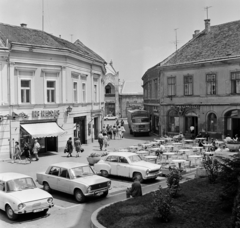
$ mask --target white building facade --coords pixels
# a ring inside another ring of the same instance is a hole
[[[32,146],[33,139],[37,138],[41,145],[41,151],[61,151],[65,148],[66,142],[69,137],[75,138],[79,137],[82,143],[90,143],[96,138],[98,133],[101,128],[101,122],[104,106],[104,91],[103,76],[105,73],[105,62],[101,57],[85,46],[78,40],[74,44],[65,40],[44,32],[24,27],[13,26],[0,24],[1,33],[4,37],[0,35],[0,153],[11,153],[13,150],[14,142],[19,141],[21,146],[24,141],[28,141]]]

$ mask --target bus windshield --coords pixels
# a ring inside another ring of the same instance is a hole
[[[134,123],[149,123],[150,121],[148,117],[136,117],[138,118],[133,118],[132,121]]]

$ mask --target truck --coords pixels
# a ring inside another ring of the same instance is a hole
[[[142,134],[144,133],[148,135],[151,129],[150,128],[150,117],[148,112],[144,110],[134,109],[136,110],[127,110],[127,115],[128,125],[130,132],[131,135],[132,133],[135,137],[138,134]]]

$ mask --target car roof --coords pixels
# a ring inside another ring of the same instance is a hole
[[[55,163],[50,166],[57,166],[63,168],[69,169],[81,166],[85,166],[89,164],[84,163],[72,162],[61,162],[59,163]]]
[[[28,176],[24,174],[16,173],[12,172],[9,172],[5,173],[0,173],[0,180],[5,181],[7,181],[15,179],[30,177],[31,176]]]
[[[127,156],[128,157],[134,155],[138,155],[136,153],[128,152],[111,152],[107,155],[110,156],[110,155],[113,156],[111,155],[122,156]]]

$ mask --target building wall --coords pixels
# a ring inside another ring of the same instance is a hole
[[[77,57],[75,58],[68,58],[60,53],[53,54],[47,51],[41,54],[27,51],[12,50],[10,56],[9,63],[5,60],[0,62],[0,116],[5,116],[0,123],[0,153],[9,153],[10,149],[9,140],[19,141],[20,133],[19,129],[22,118],[10,119],[6,116],[8,115],[24,113],[29,117],[23,120],[33,121],[35,117],[32,116],[32,111],[51,110],[59,110],[60,114],[56,120],[59,126],[63,128],[67,133],[58,137],[58,147],[59,151],[63,150],[69,137],[73,137],[74,126],[73,121],[73,117],[86,116],[85,130],[86,138],[86,143],[91,143],[94,137],[92,134],[93,130],[93,118],[99,118],[98,125],[94,127],[100,130],[102,111],[104,104],[103,96],[104,90],[104,86],[102,78],[104,73],[100,66],[93,65],[87,61],[85,62]],[[20,78],[31,80],[31,103],[22,104],[20,99],[21,93],[20,82]],[[56,79],[56,103],[46,103],[46,85],[43,78]],[[78,81],[78,101],[74,103],[73,88],[73,81]],[[83,103],[83,93],[81,83],[86,81],[86,94],[87,100]],[[97,101],[94,100],[93,84],[97,85]],[[66,111],[68,106],[72,107],[72,112],[66,115]],[[39,117],[36,119],[49,119],[45,117]],[[56,72],[56,77],[51,74]],[[46,74],[52,75],[46,78]],[[4,53],[0,53],[4,58]]]

